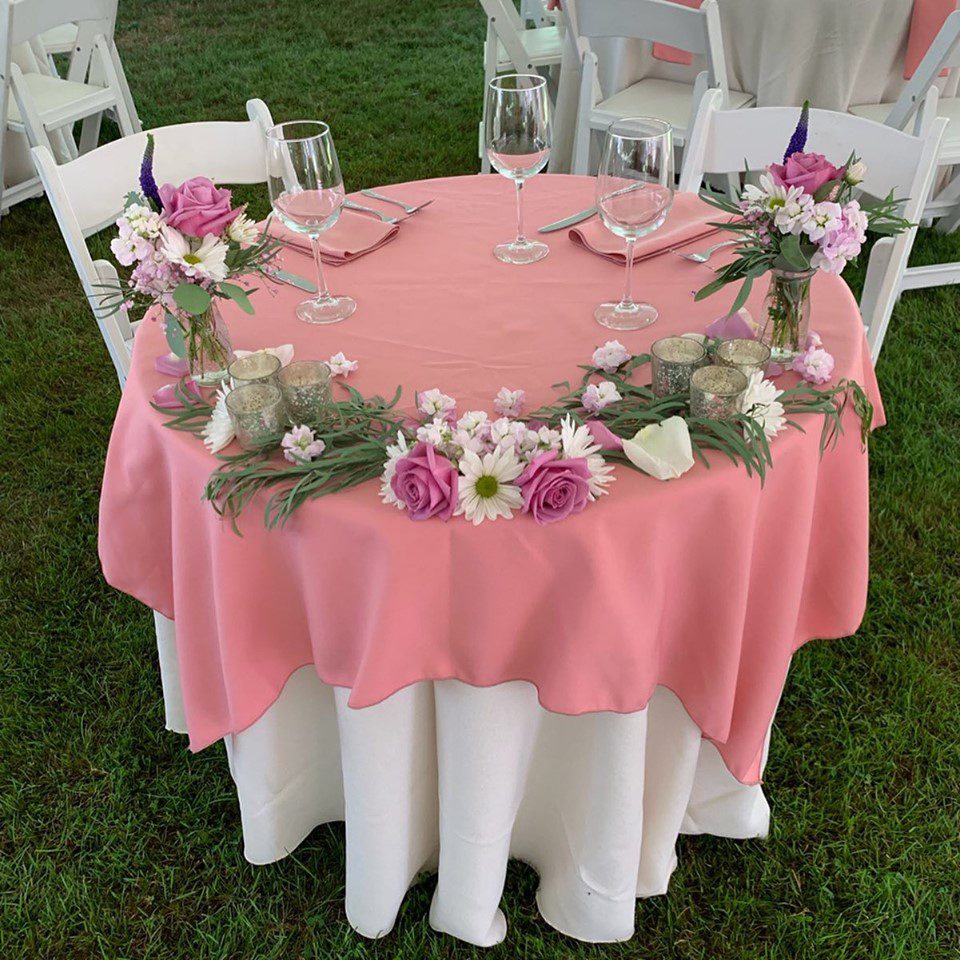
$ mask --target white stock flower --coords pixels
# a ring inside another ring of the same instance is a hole
[[[397,431],[397,444],[388,444],[386,448],[388,458],[384,465],[384,469],[381,477],[380,496],[384,503],[396,505],[397,509],[402,510],[406,508],[405,503],[397,498],[391,486],[391,481],[395,473],[397,461],[410,452],[406,438],[401,431]]]
[[[204,426],[202,431],[203,441],[211,453],[217,453],[231,443],[235,436],[234,427],[226,406],[226,398],[232,389],[228,382],[224,382],[217,391],[217,400],[210,418]]]
[[[589,428],[584,425],[577,425],[568,414],[561,423],[561,450],[563,458],[568,459],[582,458],[586,460],[591,475],[588,481],[590,500],[595,501],[600,496],[609,492],[605,487],[615,480],[612,465],[607,464],[600,452],[601,448],[594,440]]]
[[[342,376],[346,379],[352,371],[356,371],[359,365],[357,361],[352,361],[347,359],[342,351],[330,357],[327,364],[333,376]]]
[[[244,213],[241,213],[228,224],[225,232],[228,239],[239,244],[253,244],[260,238],[260,230],[257,224]]]
[[[511,390],[504,385],[498,392],[494,400],[494,407],[497,413],[503,416],[516,417],[521,414],[525,400],[525,391],[521,389],[515,390]]]
[[[627,349],[617,340],[606,342],[594,351],[592,358],[593,365],[604,370],[608,374],[614,373],[623,363],[630,359],[631,355]]]
[[[590,384],[585,390],[581,399],[582,406],[588,413],[596,413],[603,409],[611,403],[618,401],[622,399],[613,382],[609,381],[603,381],[599,384]]]
[[[229,249],[228,245],[211,234],[206,236],[195,250],[184,235],[169,226],[165,226],[162,232],[161,251],[168,261],[180,265],[187,277],[198,277],[218,282],[226,279],[228,272],[225,259]]]
[[[810,216],[803,228],[803,232],[814,242],[823,238],[826,234],[839,228],[842,224],[842,210],[838,203],[830,201],[824,201],[814,205],[811,210]]]
[[[513,511],[522,506],[522,495],[519,487],[514,482],[523,470],[523,465],[512,450],[498,446],[494,451],[481,456],[471,451],[465,451],[460,462],[459,502],[455,515],[462,515],[477,525],[487,519],[496,520],[499,516],[510,520]]]
[[[418,394],[417,401],[419,410],[427,416],[444,416],[448,413],[452,413],[456,406],[456,400],[444,394],[437,388],[433,388]]]
[[[763,371],[755,371],[750,377],[741,404],[741,412],[760,422],[767,439],[775,437],[785,424],[784,408],[778,399],[782,393],[770,379],[764,379]],[[749,434],[745,426],[744,431],[745,438],[749,439]]]
[[[623,451],[630,461],[642,471],[660,480],[677,479],[694,465],[694,455],[686,421],[682,417],[674,416],[641,428],[632,439],[623,441]]]
[[[778,209],[774,216],[774,224],[782,234],[800,235],[811,218],[814,204],[813,198],[807,194],[803,194],[798,198],[785,201],[783,206]]]

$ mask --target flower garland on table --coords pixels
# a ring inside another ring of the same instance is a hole
[[[416,395],[419,419],[406,418],[397,410],[401,388],[388,400],[380,396],[366,397],[344,382],[345,398],[333,401],[324,422],[293,425],[281,442],[233,455],[216,453],[220,463],[208,482],[203,496],[233,525],[258,494],[269,491],[263,518],[268,527],[282,525],[304,502],[380,478],[380,498],[415,520],[465,518],[475,524],[527,513],[543,525],[579,513],[610,490],[614,461],[664,480],[680,477],[699,459],[708,467],[708,451],[718,451],[763,481],[772,461],[770,442],[783,428],[804,429],[793,418],[799,414],[821,414],[823,421],[819,447],[821,455],[842,435],[842,415],[849,402],[860,419],[863,445],[873,420],[873,407],[859,384],[848,379],[822,390],[803,383],[783,391],[759,372],[751,377],[738,416],[724,421],[690,416],[688,395],[656,397],[649,386],[632,383],[633,371],[650,361],[649,355],[631,355],[618,341],[610,341],[595,351],[577,387],[558,383],[567,393],[522,420],[525,391],[502,388],[494,400],[495,420],[484,411],[469,411],[457,417],[455,399],[434,388]],[[222,395],[214,405],[183,382],[174,389],[183,409],[175,413],[153,404],[167,418],[165,426],[209,438],[210,424],[224,406]],[[332,372],[345,378],[358,364],[338,354],[329,361]],[[814,368],[820,358],[808,358]]]

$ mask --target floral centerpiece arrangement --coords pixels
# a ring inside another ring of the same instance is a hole
[[[872,421],[872,406],[859,385],[846,379],[820,390],[805,382],[783,391],[758,371],[751,377],[738,414],[726,421],[692,416],[688,393],[656,397],[648,383],[634,383],[634,372],[650,362],[650,355],[631,355],[621,343],[612,340],[595,350],[578,386],[557,385],[567,390],[555,403],[523,415],[525,392],[502,387],[492,404],[495,415],[477,409],[458,414],[456,400],[435,387],[417,394],[415,417],[399,411],[400,389],[389,399],[365,396],[344,381],[358,365],[337,353],[328,364],[343,386],[344,398],[332,401],[321,422],[293,424],[283,439],[238,453],[220,452],[232,439],[222,390],[215,404],[180,384],[176,392],[183,409],[176,413],[156,407],[167,416],[166,426],[205,438],[220,462],[208,481],[204,496],[237,528],[236,520],[260,493],[270,493],[261,504],[268,527],[284,523],[303,502],[379,478],[381,499],[415,521],[463,517],[474,524],[527,515],[544,525],[577,515],[608,492],[616,462],[660,480],[674,480],[716,451],[763,480],[772,463],[771,442],[783,429],[802,429],[795,415],[820,414],[823,418],[820,446],[821,455],[842,433],[842,415],[849,402],[860,420],[863,443]],[[210,424],[219,421],[218,442],[211,444]]]
[[[804,152],[808,133],[809,103],[804,103],[798,123],[780,163],[771,163],[759,178],[759,185],[747,183],[738,203],[708,192],[702,198],[722,211],[735,215],[735,220],[714,225],[741,234],[735,260],[718,270],[716,278],[696,293],[696,300],[705,298],[731,283],[742,282],[730,313],[734,313],[746,303],[754,280],[770,271],[771,279],[764,307],[766,316],[761,338],[770,345],[775,360],[788,362],[804,349],[810,308],[810,280],[818,270],[838,274],[860,254],[868,230],[882,235],[895,235],[911,225],[896,214],[899,204],[891,195],[871,203],[854,191],[864,179],[867,167],[854,153],[839,167],[819,153]]]
[[[139,175],[140,191],[128,194],[122,214],[117,221],[118,236],[111,241],[111,249],[120,266],[133,268],[119,287],[109,285],[98,299],[100,309],[108,315],[119,310],[160,305],[164,311],[166,337],[172,353],[186,360],[193,380],[202,384],[222,380],[232,355],[228,334],[219,314],[217,301],[231,299],[247,313],[255,312],[248,298],[252,291],[233,281],[257,274],[270,275],[280,244],[263,234],[242,207],[233,207],[231,191],[217,186],[206,177],[194,177],[177,186],[168,183],[158,187],[153,174],[154,138],[149,133]]]

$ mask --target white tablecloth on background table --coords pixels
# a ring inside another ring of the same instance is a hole
[[[807,98],[815,107],[844,111],[853,105],[894,101],[904,85],[904,60],[914,0],[718,0],[730,87],[756,95],[756,106],[800,105]],[[643,78],[652,77],[691,82],[705,66],[701,57],[688,67],[654,59],[648,41],[604,39],[591,44],[599,59],[599,78],[605,97]],[[551,172],[569,171],[580,77],[579,64],[570,44],[565,44],[555,119]],[[955,76],[937,82],[952,96],[958,87]]]

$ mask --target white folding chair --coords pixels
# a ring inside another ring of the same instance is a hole
[[[664,0],[584,0],[574,5],[574,0],[567,0],[562,4],[566,27],[577,43],[581,62],[581,77],[572,165],[572,173],[583,174],[589,173],[592,132],[604,130],[617,119],[633,116],[649,116],[668,121],[674,129],[674,143],[684,145],[703,93],[710,88],[719,88],[724,106],[737,109],[751,105],[754,98],[750,94],[729,90],[717,0],[705,0],[698,10]],[[693,84],[658,78],[642,79],[619,91],[602,91],[598,79],[598,59],[589,42],[594,39],[620,37],[663,43],[704,57],[706,69],[699,74]]]
[[[915,225],[900,235],[878,239],[871,252],[860,306],[871,354],[876,362],[898,296],[923,205],[935,175],[938,152],[948,121],[937,118],[922,136],[907,133],[854,115],[814,109],[810,111],[808,150],[844,160],[856,151],[868,167],[861,188],[870,197],[884,198],[892,191],[897,198],[905,198],[901,215]],[[779,161],[795,127],[799,112],[796,108],[766,107],[743,111],[721,110],[722,92],[713,89],[704,96],[686,150],[679,186],[680,191],[698,191],[706,174],[732,175],[746,170],[757,171]]]
[[[144,132],[105,145],[59,166],[46,146],[35,147],[31,152],[66,244],[123,388],[129,371],[134,327],[124,310],[104,318],[97,309],[105,292],[99,284],[117,284],[119,275],[110,260],[93,260],[85,239],[112,223],[121,214],[126,194],[139,188],[139,169],[147,138]],[[208,176],[219,184],[262,184],[266,179],[265,132],[274,124],[267,106],[259,99],[247,102],[248,121],[189,123],[153,129],[155,141],[155,176],[158,183],[178,183],[197,175]],[[173,622],[155,611],[155,623],[167,729],[186,733]]]
[[[559,67],[562,57],[562,36],[558,26],[554,24],[527,29],[512,0],[479,0],[487,17],[487,34],[484,46],[484,98],[483,115],[479,128],[479,153],[482,173],[490,173],[490,166],[485,147],[486,92],[489,84],[500,72],[532,73]]]
[[[38,38],[53,75],[60,75],[53,57],[57,55],[73,54],[77,42],[78,32],[78,25],[73,22],[67,22],[43,32]]]
[[[139,131],[139,125],[113,39],[117,0],[0,0],[0,130],[25,135],[31,146],[45,146],[52,150],[65,149],[68,157],[76,156],[78,151],[71,132],[74,122],[85,121],[81,148],[93,147],[101,113],[111,109],[124,137]],[[46,31],[69,23],[76,23],[76,39],[67,78],[60,78],[47,62],[41,38]],[[5,197],[0,193],[0,211],[27,195],[32,195],[28,186]],[[17,51],[25,48],[36,53],[36,69],[25,71]],[[0,136],[0,190],[3,176],[3,143],[6,138]]]
[[[118,275],[112,261],[93,260],[84,239],[112,224],[121,213],[127,193],[139,189],[139,169],[147,138],[144,132],[103,145],[67,163],[58,166],[47,146],[32,148],[33,159],[121,383],[125,383],[129,370],[134,326],[123,310],[105,318],[99,308],[104,283],[116,283]],[[197,175],[207,176],[220,184],[242,184],[263,183],[266,179],[264,136],[272,122],[267,107],[258,99],[247,104],[248,122],[200,122],[161,127],[152,131],[156,144],[156,182],[180,182]]]

